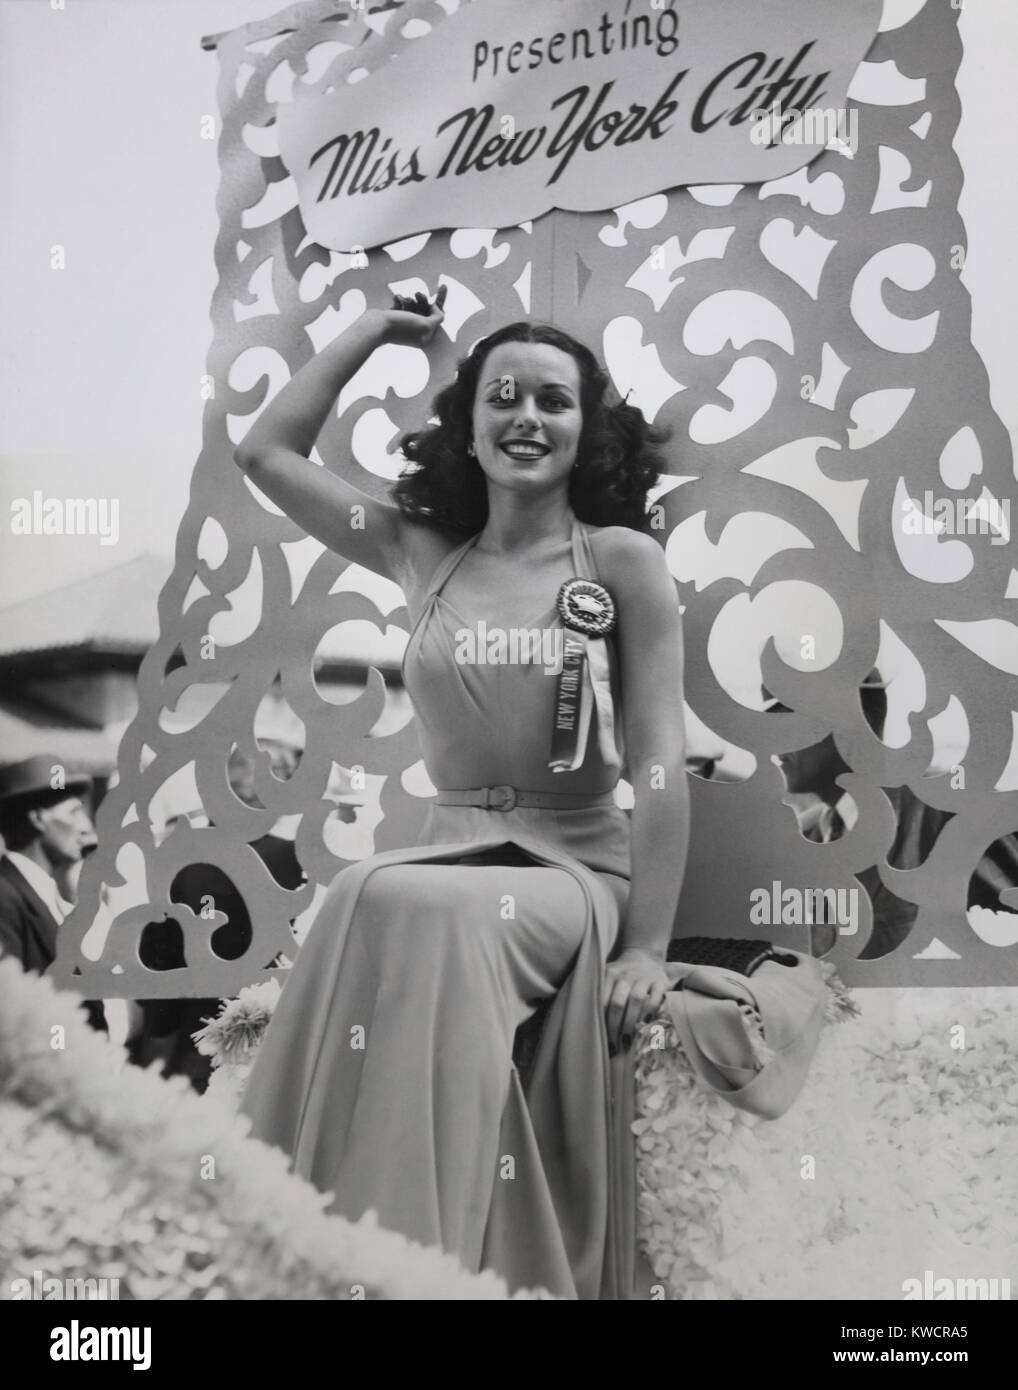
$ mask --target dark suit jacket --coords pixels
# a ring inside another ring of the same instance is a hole
[[[47,906],[8,857],[4,854],[0,859],[0,954],[13,956],[20,960],[25,970],[43,973],[55,960],[58,926]],[[83,1001],[91,1026],[102,1031],[107,1031],[102,1005],[99,1001]]]

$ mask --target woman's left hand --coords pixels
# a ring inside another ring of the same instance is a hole
[[[670,986],[663,959],[648,951],[628,948],[606,964],[603,1002],[606,1012],[606,1023],[609,1047],[613,1050],[630,1046],[639,1023],[655,1014],[659,1009]]]

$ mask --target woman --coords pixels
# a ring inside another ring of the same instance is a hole
[[[256,1135],[289,1151],[295,1170],[335,1196],[334,1210],[354,1220],[373,1207],[381,1225],[457,1253],[469,1270],[493,1268],[514,1288],[540,1286],[566,1298],[632,1297],[634,1194],[625,1051],[640,1020],[657,1010],[668,984],[663,962],[678,900],[689,829],[682,716],[682,653],[677,595],[660,547],[644,532],[647,491],[657,476],[656,436],[633,406],[606,403],[607,378],[587,349],[551,327],[514,323],[478,343],[435,403],[438,424],[402,439],[411,466],[382,503],[307,459],[343,385],[384,342],[427,347],[443,318],[441,290],[435,300],[368,313],[300,370],[256,421],[234,457],[266,495],[324,545],[403,586],[412,628],[403,668],[435,797],[417,848],[382,853],[340,871],[298,956],[260,1050],[243,1103]],[[505,664],[477,653],[492,629],[551,631],[564,644],[563,610],[574,637],[590,603],[607,623],[613,599],[616,624],[608,637],[588,630],[579,683],[534,660]],[[546,1011],[525,1092],[512,1058],[515,1033],[541,1004]],[[613,801],[621,766],[619,733],[636,799],[631,820]],[[558,610],[556,594],[576,577],[591,582],[571,591],[579,606]]]

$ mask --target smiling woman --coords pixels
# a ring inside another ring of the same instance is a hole
[[[343,385],[381,342],[427,345],[443,319],[440,298],[365,317],[304,367],[263,413],[235,457],[270,498],[328,545],[403,584],[412,626],[402,666],[426,768],[437,791],[415,848],[387,851],[339,872],[297,957],[258,1054],[242,1104],[257,1137],[285,1149],[297,1171],[334,1196],[336,1210],[353,1219],[374,1208],[383,1226],[456,1253],[470,1271],[493,1268],[515,1289],[533,1286],[570,1298],[628,1298],[636,1292],[634,1157],[626,1073],[636,1026],[661,1005],[668,982],[663,961],[678,902],[688,830],[678,598],[661,549],[647,533],[646,496],[661,467],[658,436],[637,409],[609,397],[609,378],[586,347],[555,328],[521,321],[478,342],[434,404],[438,423],[401,440],[408,467],[384,502],[362,496],[345,478],[309,463],[308,454]],[[555,665],[487,660],[488,648],[463,649],[464,624],[554,633],[564,656]],[[637,793],[631,820],[614,800],[623,765]],[[364,527],[348,523],[355,506],[367,518]]]
[[[596,525],[618,525],[646,530],[646,496],[665,466],[659,450],[666,436],[649,425],[641,411],[621,401],[609,402],[609,378],[588,348],[553,326],[522,321],[505,326],[482,340],[460,364],[454,381],[437,395],[435,407],[438,424],[403,437],[400,448],[413,467],[393,486],[393,498],[407,515],[435,520],[466,536],[482,529],[488,514],[488,482],[499,480],[488,469],[495,459],[553,454],[547,466],[554,471],[568,455],[571,466],[562,475],[570,505],[580,519]]]

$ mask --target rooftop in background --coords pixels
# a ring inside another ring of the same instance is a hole
[[[173,568],[173,560],[144,552],[123,563],[0,608],[0,665],[9,673],[44,666],[51,675],[70,669],[137,669],[142,657],[158,638],[158,597]],[[329,631],[317,649],[316,671],[325,666],[333,679],[357,679],[367,665],[373,665],[397,681],[406,634],[398,625],[384,630],[364,620]],[[237,612],[246,611],[251,594],[237,599]],[[257,624],[258,613],[250,613],[250,626]]]
[[[121,564],[82,579],[76,580],[0,609],[0,659],[31,653],[70,651],[140,658],[158,636],[157,597],[172,569],[173,560],[145,552]]]
[[[144,552],[130,560],[0,608],[0,762],[11,762],[51,748],[77,769],[99,777],[109,776],[116,763],[117,747],[125,727],[136,711],[136,675],[143,657],[159,638],[158,597],[172,570],[172,559]],[[315,679],[327,699],[340,705],[356,697],[365,682],[367,665],[378,666],[395,696],[384,717],[397,728],[407,719],[399,667],[407,632],[396,624],[384,629],[361,619],[332,628],[319,645],[314,665]],[[277,689],[266,691],[254,724],[256,737],[279,739],[301,747],[305,730]],[[227,687],[203,681],[188,689],[167,716],[167,726],[192,727]],[[231,595],[231,609],[242,629],[254,629],[260,617],[260,594],[244,584]]]

